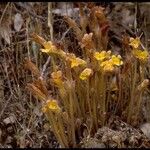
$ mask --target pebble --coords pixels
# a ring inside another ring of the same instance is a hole
[[[140,128],[145,135],[150,139],[150,123],[145,123],[141,125]]]
[[[10,116],[6,118],[2,121],[6,124],[6,125],[11,123],[15,123],[15,118],[12,116]]]

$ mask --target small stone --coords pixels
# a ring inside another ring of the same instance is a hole
[[[41,112],[40,112],[39,108],[35,107],[34,111],[33,112],[39,117],[41,117],[43,113]]]
[[[6,144],[8,144],[12,143],[13,138],[10,136],[8,136],[6,140]]]
[[[144,134],[145,135],[150,139],[150,123],[145,123],[141,125],[140,128]]]
[[[81,144],[82,146],[80,147],[85,148],[106,148],[105,144],[101,142],[97,139],[93,138],[86,138],[88,139],[84,139]]]
[[[15,123],[15,118],[12,116],[5,118],[3,121],[6,125],[11,123]]]
[[[14,133],[12,132],[14,131],[12,126],[10,126],[7,128],[7,132],[10,134]]]
[[[7,148],[12,148],[12,146],[11,145],[7,145]]]
[[[93,148],[106,148],[105,144],[103,143],[98,143],[94,145],[93,144]]]

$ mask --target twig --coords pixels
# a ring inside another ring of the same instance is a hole
[[[28,137],[32,142],[34,145],[34,142],[32,138],[31,137],[28,132],[28,128],[25,128],[23,124],[22,126],[21,124],[18,120],[15,114],[13,114],[14,117],[16,121],[23,130],[26,136],[27,134]]]
[[[52,2],[49,2],[48,5],[48,26],[50,29],[50,36],[52,42],[53,40],[53,29],[52,16]],[[41,78],[43,78],[45,71],[49,63],[50,63],[51,57],[49,56],[46,62],[43,67],[41,75],[40,79]]]
[[[46,70],[47,67],[50,62],[51,58],[50,56],[49,56],[46,62],[43,66],[42,73],[41,72],[41,77],[40,78],[42,79]]]
[[[53,20],[52,15],[52,2],[49,2],[48,5],[48,26],[50,29],[50,36],[52,42],[53,40],[53,23],[52,18]]]
[[[6,108],[10,101],[12,97],[12,94],[11,94],[7,101],[6,101],[4,106],[3,107],[3,108],[0,113],[0,120]]]
[[[67,31],[63,33],[62,38],[59,40],[61,41],[65,38],[66,34],[70,31],[71,28],[70,28],[68,29],[67,30]]]
[[[11,2],[8,2],[4,10],[0,19],[0,25],[2,21],[2,20],[7,9],[10,3]]]
[[[31,60],[30,52],[29,43],[29,32],[28,27],[30,20],[30,19],[29,17],[26,21],[26,31],[27,41],[26,39],[27,44],[26,42],[27,46],[28,56],[29,60]]]
[[[138,32],[137,25],[137,11],[138,3],[136,1],[135,6],[135,13],[134,26],[134,31],[137,37],[137,30]]]

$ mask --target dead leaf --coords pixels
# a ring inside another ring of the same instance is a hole
[[[145,135],[149,138],[150,138],[150,123],[145,123],[141,125],[140,128],[144,134]]]
[[[0,28],[0,34],[5,41],[9,44],[10,44],[11,31],[9,25],[2,25]]]
[[[23,19],[21,15],[22,14],[17,13],[15,16],[14,21],[14,27],[17,32],[19,32],[23,24]]]

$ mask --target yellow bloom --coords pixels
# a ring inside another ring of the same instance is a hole
[[[51,75],[52,80],[54,84],[58,87],[61,87],[63,85],[62,76],[62,72],[60,71],[55,71],[57,72],[53,72]]]
[[[122,62],[121,57],[119,54],[118,56],[112,55],[111,60],[113,64],[114,65],[119,66],[123,64],[123,60]]]
[[[51,41],[50,41],[43,43],[44,48],[47,49],[56,48]]]
[[[134,48],[138,48],[139,47],[141,43],[139,38],[138,37],[134,39],[134,38],[131,37],[130,40],[130,44],[128,45],[130,45]]]
[[[44,49],[40,49],[41,51],[50,55],[51,54],[57,54],[63,57],[64,56],[67,54],[62,50],[58,49],[51,41],[47,41],[49,42],[45,42],[44,45],[43,43]]]
[[[107,51],[104,51],[100,52],[95,52],[94,54],[94,58],[99,61],[103,61],[105,59],[109,58],[111,53],[111,51],[105,52]]]
[[[93,69],[88,68],[84,69],[81,73],[79,77],[81,80],[85,80],[89,78],[88,77],[92,74],[93,71],[91,70]]]
[[[48,109],[52,111],[53,112],[58,113],[62,110],[61,109],[58,105],[57,101],[52,99],[53,100],[48,100],[44,106],[43,106],[42,110],[44,113],[48,111]]]
[[[114,68],[113,64],[111,60],[109,60],[102,62],[100,65],[101,68],[102,66],[102,70],[105,72],[110,72],[114,70]]]
[[[86,61],[83,60],[77,57],[76,58],[72,58],[70,59],[71,63],[71,68],[77,67],[81,65],[84,66],[86,65]]]
[[[53,51],[57,51],[57,49],[55,45],[50,41],[47,42],[46,42],[43,44],[44,48],[45,49],[41,49],[41,51],[47,53],[51,53]]]
[[[146,61],[148,58],[149,54],[147,50],[142,51],[138,49],[135,49],[132,51],[134,56],[140,60],[142,61]]]

